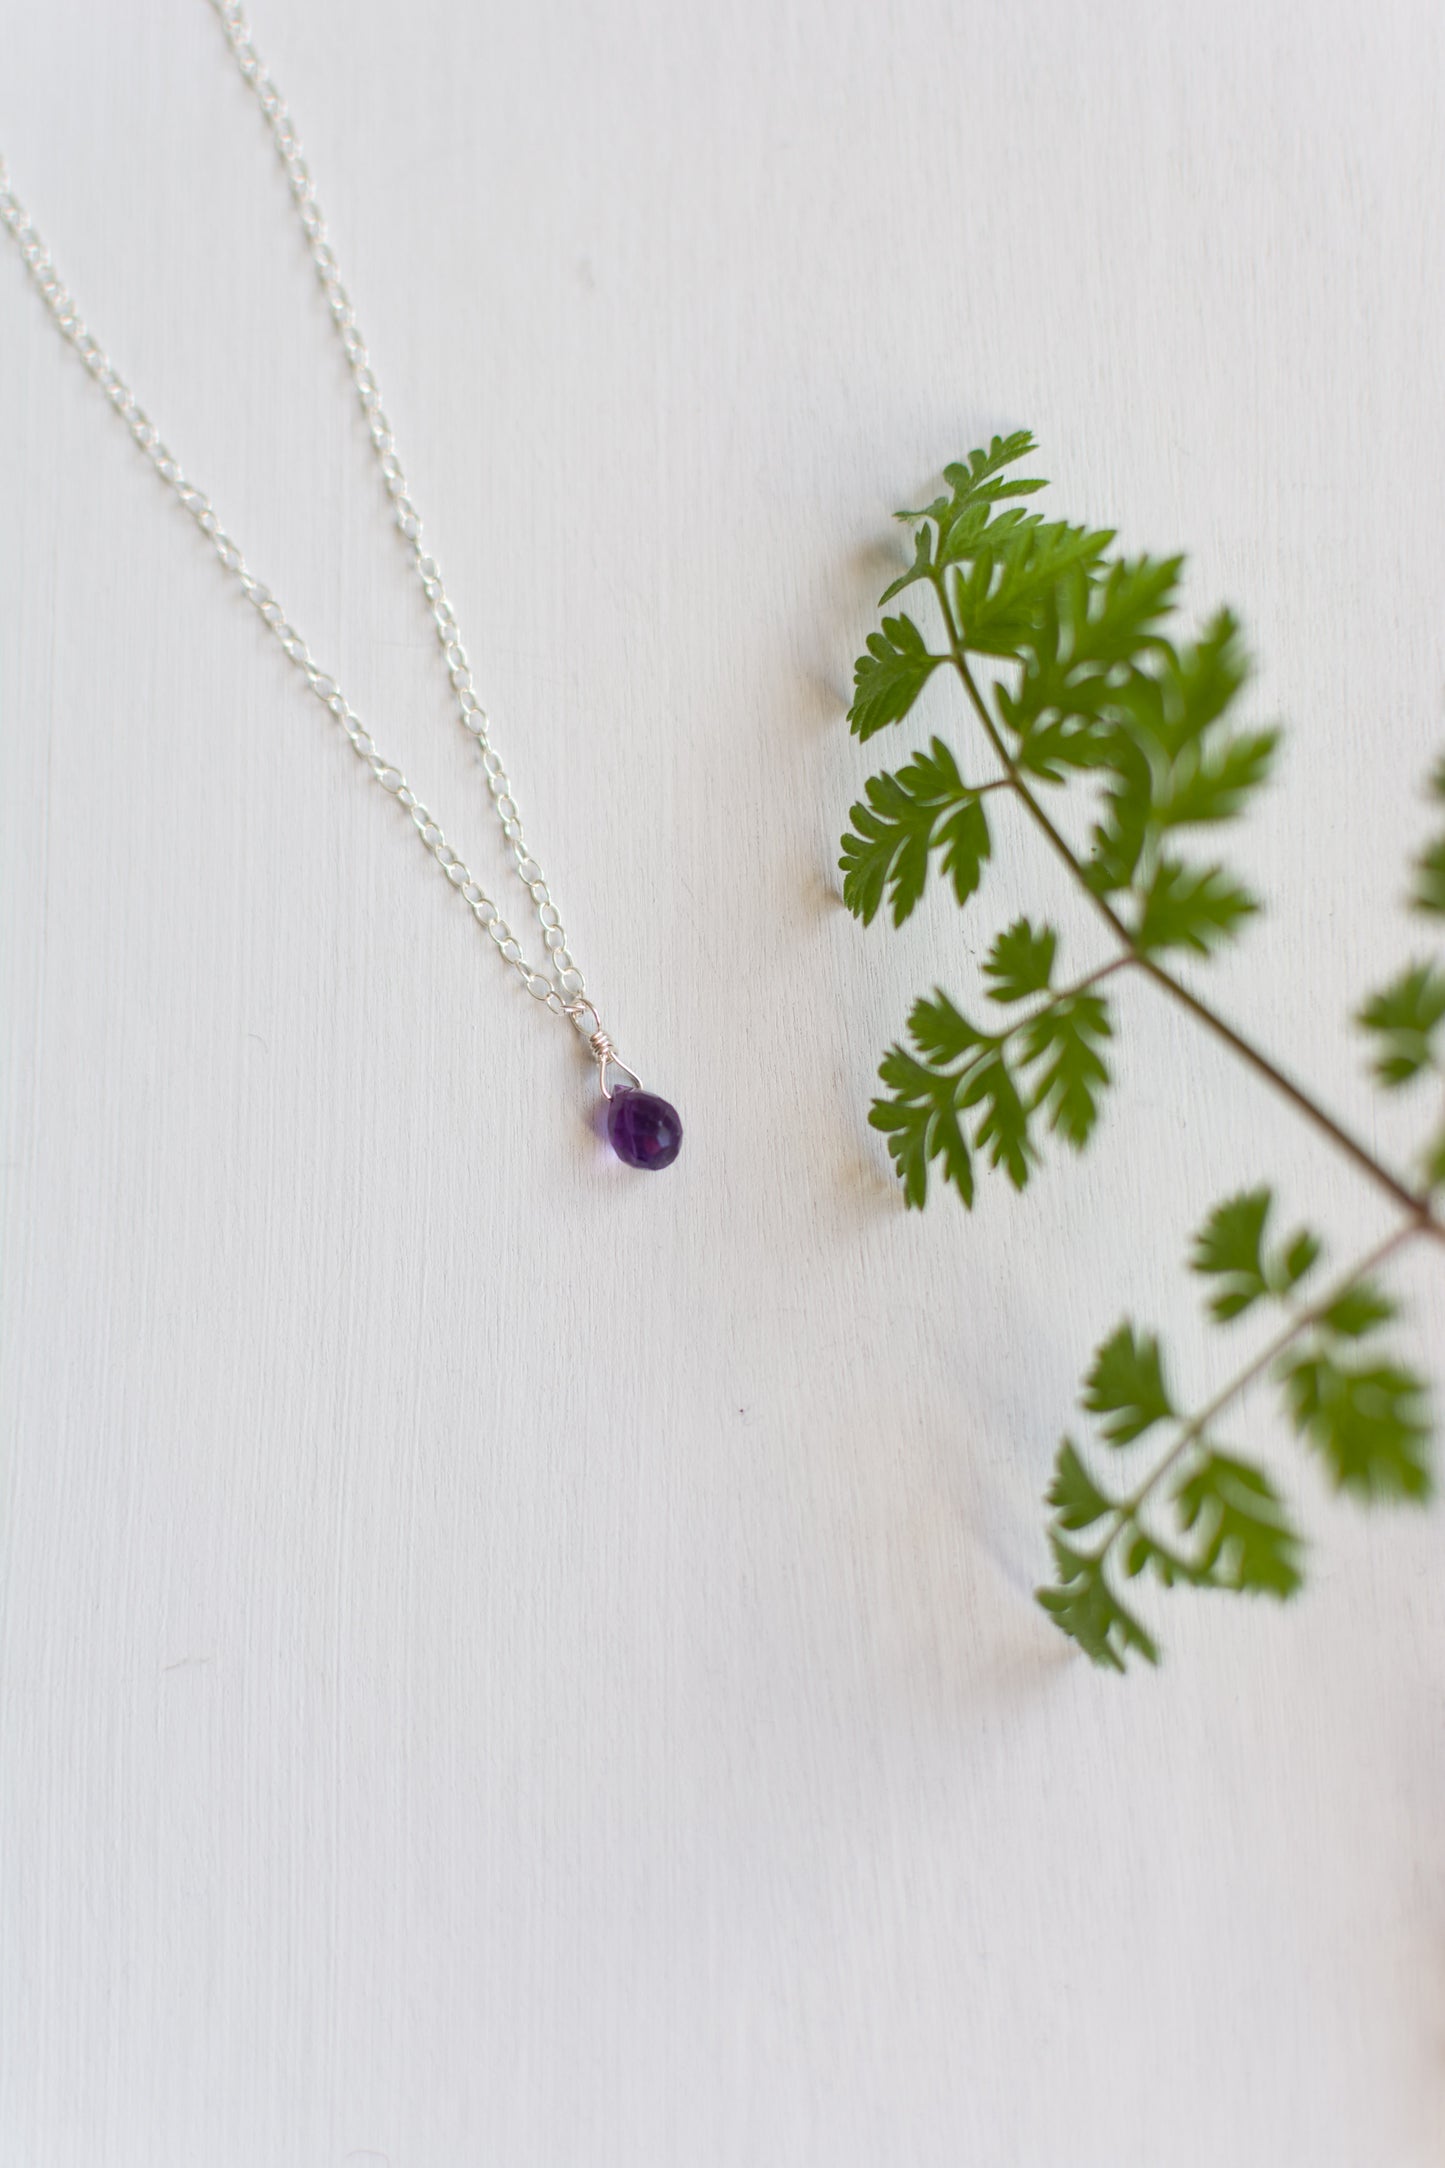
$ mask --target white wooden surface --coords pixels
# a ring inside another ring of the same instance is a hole
[[[1029,902],[1084,930],[1028,835],[1007,831],[984,905],[865,935],[835,901],[834,842],[867,764],[842,727],[847,673],[883,575],[887,510],[992,428],[1032,423],[1070,513],[1117,520],[1131,546],[1190,546],[1197,600],[1236,599],[1261,659],[1258,705],[1292,724],[1280,785],[1237,849],[1273,910],[1214,984],[1222,1001],[1397,1154],[1412,1130],[1368,1092],[1347,1013],[1419,938],[1395,905],[1445,684],[1441,19],[1428,0],[1279,6],[738,0],[733,7],[308,0],[255,26],[299,117],[399,435],[536,841],[613,1032],[687,1116],[686,1156],[665,1180],[628,1179],[587,1133],[588,1081],[315,712],[0,254],[0,719],[5,1057],[4,1961],[0,2157],[17,2168],[676,2168],[1418,2167],[1445,2145],[1445,1521],[1341,1510],[1256,1403],[1238,1433],[1278,1453],[1315,1540],[1309,1593],[1288,1613],[1175,1598],[1160,1611],[1168,1666],[1119,1686],[1072,1657],[1028,1601],[1045,1564],[1039,1494],[1088,1349],[1128,1304],[1170,1331],[1185,1391],[1218,1373],[1179,1262],[1190,1226],[1230,1184],[1268,1176],[1344,1250],[1384,1224],[1374,1201],[1223,1058],[1139,991],[1124,1002],[1119,1093],[1095,1152],[1012,1194],[905,1217],[864,1114],[877,1053],[935,975],[966,994],[990,930]],[[383,511],[269,150],[201,0],[2,0],[0,142],[62,269],[178,453],[459,843],[495,869],[482,792]],[[1445,1302],[1413,1277],[1416,1344],[1445,1341]],[[941,684],[918,724],[963,729]]]

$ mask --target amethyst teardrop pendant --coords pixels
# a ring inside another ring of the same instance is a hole
[[[607,1124],[608,1137],[617,1156],[629,1167],[657,1171],[672,1164],[678,1155],[682,1139],[682,1125],[676,1109],[663,1098],[640,1088],[616,1087],[608,1101]]]
[[[585,1040],[598,1069],[598,1079],[607,1111],[606,1122],[609,1141],[622,1163],[639,1170],[660,1170],[675,1162],[682,1142],[682,1124],[676,1109],[663,1098],[643,1089],[637,1073],[621,1060],[590,999],[579,992],[564,1005],[563,1012]]]

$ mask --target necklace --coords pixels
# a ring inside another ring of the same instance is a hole
[[[678,1113],[667,1101],[643,1089],[637,1073],[621,1060],[589,996],[540,866],[528,850],[507,774],[497,752],[437,561],[423,547],[422,532],[350,297],[344,287],[294,124],[274,80],[262,65],[238,0],[211,0],[241,75],[261,110],[287,175],[291,199],[343,350],[410,564],[434,621],[463,728],[474,741],[513,864],[540,928],[543,952],[540,969],[530,963],[507,922],[396,766],[380,752],[333,677],[320,668],[270,590],[251,573],[205,494],[190,481],[84,321],[10,183],[5,160],[0,155],[0,215],[62,336],[70,343],[164,483],[195,521],[278,643],[376,781],[409,815],[417,836],[530,995],[570,1025],[596,1065],[609,1138],[618,1157],[631,1167],[660,1170],[676,1159],[683,1135]]]

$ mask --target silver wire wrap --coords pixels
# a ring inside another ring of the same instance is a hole
[[[83,320],[23,206],[11,190],[5,161],[0,154],[0,215],[52,317],[160,476],[207,537],[219,558],[379,785],[407,811],[420,840],[532,996],[575,1024],[569,1005],[585,999],[585,981],[567,946],[566,935],[540,866],[528,851],[505,769],[490,740],[490,722],[474,687],[472,672],[436,559],[423,550],[421,521],[411,498],[353,306],[343,285],[294,125],[277,87],[256,53],[245,17],[235,0],[212,0],[237,66],[260,108],[286,172],[291,198],[351,374],[399,530],[436,627],[463,727],[475,742],[516,873],[531,899],[546,953],[542,969],[529,964],[509,925],[409,785],[400,768],[380,752],[333,677],[319,667],[269,589],[247,569],[238,544],[224,531],[208,497],[190,481]]]
[[[619,1055],[609,1035],[602,1027],[600,1017],[590,1000],[584,995],[569,1001],[564,1011],[586,1042],[599,1071],[599,1087],[604,1098],[609,1099],[613,1096],[612,1072],[616,1071],[631,1079],[632,1088],[641,1088],[641,1078]],[[593,1028],[588,1028],[589,1017]]]
[[[641,1079],[618,1055],[608,1034],[600,1029],[589,1036],[588,1044],[598,1065],[599,1073],[599,1087],[604,1098],[610,1100],[616,1087],[612,1079],[613,1073],[618,1072],[630,1078],[633,1088],[640,1088]]]

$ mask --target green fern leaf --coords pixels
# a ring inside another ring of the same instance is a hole
[[[1040,1069],[1030,1108],[1046,1113],[1051,1128],[1076,1150],[1085,1146],[1098,1119],[1100,1098],[1109,1081],[1109,1071],[1101,1050],[1113,1032],[1105,1000],[1091,991],[1064,995],[1023,1026],[1019,1056],[1025,1067]]]
[[[1166,649],[1161,679],[1162,702],[1158,726],[1158,740],[1164,751],[1176,756],[1186,745],[1196,742],[1216,723],[1235,699],[1250,673],[1237,619],[1226,609],[1217,612],[1196,644],[1178,649]]]
[[[1220,866],[1196,867],[1166,858],[1159,861],[1143,898],[1135,937],[1138,947],[1147,954],[1173,948],[1188,948],[1204,955],[1236,934],[1242,922],[1259,909],[1257,901]]]
[[[840,857],[845,905],[866,924],[871,923],[887,896],[895,926],[909,918],[925,888],[931,853],[941,850],[943,869],[961,905],[979,887],[992,842],[981,798],[962,780],[950,749],[935,736],[927,753],[918,753],[900,770],[871,777],[865,785],[866,800],[851,808],[852,829],[842,838]]]
[[[1321,1313],[1320,1324],[1325,1332],[1339,1339],[1354,1340],[1363,1338],[1398,1316],[1398,1305],[1383,1290],[1368,1280],[1359,1280],[1345,1290]]]
[[[1435,1063],[1434,1035],[1445,1014],[1445,968],[1427,961],[1412,966],[1368,1002],[1359,1013],[1358,1022],[1379,1041],[1373,1068],[1381,1083],[1393,1089],[1409,1082]]]
[[[1157,1423],[1175,1414],[1165,1383],[1158,1340],[1152,1335],[1138,1334],[1127,1320],[1099,1347],[1086,1381],[1081,1405],[1102,1419],[1097,1426],[1105,1440],[1116,1447],[1131,1444]]]
[[[848,712],[853,733],[865,741],[887,726],[906,717],[934,669],[947,658],[930,652],[920,631],[906,615],[884,619],[880,630],[868,636],[865,654],[855,662],[853,702]]]
[[[1266,1188],[1231,1197],[1215,1208],[1195,1238],[1190,1258],[1191,1269],[1220,1283],[1208,1304],[1212,1314],[1223,1323],[1243,1314],[1262,1297],[1287,1295],[1309,1272],[1320,1255],[1320,1242],[1306,1230],[1300,1230],[1276,1253],[1267,1256],[1263,1237],[1272,1207],[1272,1193]]]
[[[872,1126],[885,1134],[909,1209],[921,1209],[926,1202],[929,1164],[938,1160],[942,1177],[956,1189],[966,1207],[973,1206],[974,1184],[970,1151],[958,1119],[955,1078],[924,1065],[895,1044],[880,1063],[879,1078],[891,1090],[891,1096],[873,1101],[868,1118]]]
[[[1036,929],[1027,918],[1021,918],[997,937],[982,968],[985,975],[995,982],[989,989],[990,998],[1000,1003],[1013,1003],[1049,989],[1057,943],[1055,930],[1047,926]]]
[[[1194,1576],[1199,1584],[1242,1592],[1265,1593],[1283,1601],[1301,1586],[1300,1540],[1289,1524],[1282,1499],[1263,1472],[1251,1464],[1211,1449],[1172,1496],[1182,1529],[1200,1544],[1194,1560]]]
[[[1430,914],[1445,916],[1445,836],[1432,843],[1421,853],[1416,865],[1416,880],[1412,899],[1417,909]]]
[[[1032,495],[1048,485],[1042,480],[1002,476],[1002,471],[1036,449],[1030,431],[1018,431],[1005,438],[995,436],[988,449],[971,451],[966,461],[951,463],[943,472],[950,491],[923,508],[896,513],[898,520],[918,524],[913,564],[890,584],[880,600],[886,602],[920,579],[933,579],[944,565],[962,562],[982,548],[997,548],[1023,527],[1039,525],[1038,518],[1011,506],[995,515],[992,508],[1005,500]]]
[[[1110,1586],[1100,1558],[1078,1552],[1055,1531],[1050,1539],[1055,1558],[1057,1585],[1036,1591],[1037,1600],[1061,1631],[1071,1638],[1096,1665],[1122,1672],[1131,1651],[1153,1665],[1158,1661],[1158,1648],[1140,1620],[1121,1603]]]
[[[922,996],[913,1006],[908,1019],[909,1033],[924,1056],[936,1066],[974,1058],[979,1051],[997,1043],[990,1035],[980,1031],[939,988],[931,999]]]
[[[999,1049],[991,1047],[964,1071],[958,1092],[962,1107],[983,1110],[973,1136],[976,1149],[987,1152],[991,1164],[1004,1170],[1017,1189],[1025,1188],[1035,1155],[1029,1133],[1027,1111],[1008,1063]]]
[[[1153,817],[1162,829],[1230,821],[1242,811],[1250,796],[1268,780],[1279,741],[1277,730],[1238,734],[1217,745],[1190,741],[1172,763],[1166,781],[1154,798]]]
[[[1045,597],[1063,576],[1076,567],[1098,561],[1113,538],[1112,531],[1091,529],[1062,522],[1041,523],[1016,530],[997,550],[981,550],[966,570],[952,573],[949,597],[966,646],[976,653],[1015,658],[1038,621]]]
[[[1114,728],[1105,741],[1109,779],[1102,817],[1094,829],[1092,855],[1083,868],[1085,881],[1097,893],[1110,895],[1133,885],[1151,830],[1154,778],[1149,759],[1134,738],[1121,728]]]
[[[1055,1463],[1054,1474],[1047,1493],[1047,1502],[1053,1509],[1059,1525],[1065,1530],[1077,1532],[1092,1525],[1113,1508],[1113,1503],[1096,1484],[1084,1466],[1072,1442],[1066,1438],[1061,1444]]]
[[[1316,1346],[1286,1359],[1281,1369],[1290,1416],[1297,1430],[1322,1453],[1335,1486],[1367,1499],[1396,1498],[1420,1501],[1430,1495],[1431,1475],[1428,1458],[1430,1435],[1423,1381],[1404,1367],[1388,1361],[1344,1362],[1327,1348]]]

